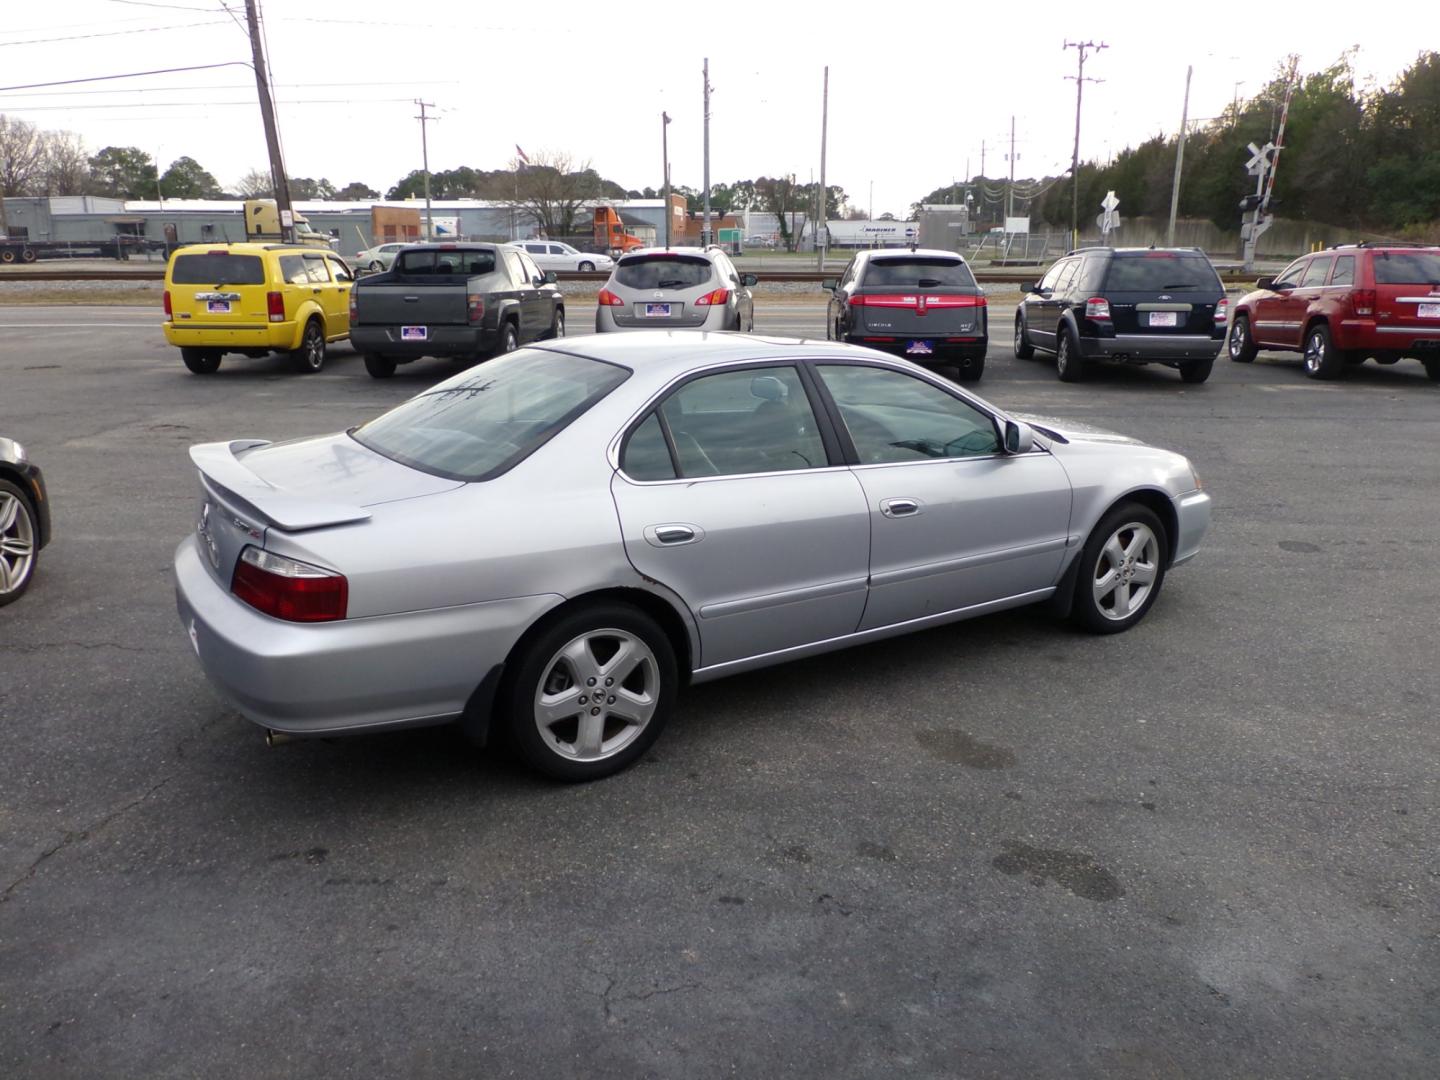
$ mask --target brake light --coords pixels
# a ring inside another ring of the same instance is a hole
[[[1085,315],[1086,319],[1103,320],[1108,320],[1112,317],[1108,299],[1101,297],[1093,297],[1086,300],[1085,307]]]
[[[1376,305],[1376,290],[1370,289],[1356,289],[1352,294],[1352,305],[1357,315],[1370,316],[1374,314]]]
[[[1218,324],[1228,322],[1228,307],[1229,301],[1228,296],[1220,299],[1216,306],[1214,316],[1214,322]]]
[[[467,322],[472,325],[480,324],[483,320],[485,311],[484,298],[482,294],[467,294],[466,300],[467,304]]]
[[[695,302],[695,306],[719,306],[727,303],[730,293],[728,289],[721,288],[713,291],[701,297]]]
[[[867,306],[865,296],[856,294],[850,297],[848,301],[848,306],[853,307],[862,307]]]
[[[358,323],[358,303],[356,290],[352,287],[349,294],[348,303],[349,322],[353,325]]]
[[[262,613],[291,622],[317,622],[345,619],[348,603],[348,582],[344,576],[247,545],[236,564],[231,583],[232,594]]]
[[[625,301],[615,294],[607,289],[602,288],[599,293],[597,299],[598,304],[602,306],[625,306]]]
[[[173,313],[171,293],[167,290],[163,294],[163,311],[167,319],[173,318]]]
[[[285,314],[284,300],[283,293],[276,291],[267,292],[267,309],[270,322],[283,322]]]

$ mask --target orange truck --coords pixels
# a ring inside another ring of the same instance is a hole
[[[593,215],[593,238],[596,245],[613,255],[620,255],[633,249],[643,247],[645,242],[626,231],[617,211],[611,206],[601,206],[595,208]]]

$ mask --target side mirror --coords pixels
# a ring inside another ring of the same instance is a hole
[[[838,286],[838,278],[826,278],[821,281],[821,288],[828,291],[834,291]]]
[[[741,282],[747,287],[752,287],[758,285],[758,275],[751,273],[745,273],[741,275]]]
[[[1019,287],[1022,294],[1030,294],[1038,291],[1038,283],[1034,282],[1023,282]]]
[[[543,274],[543,283],[548,284],[553,284],[557,282],[558,278],[556,272],[552,271],[545,271]]]
[[[1262,277],[1257,280],[1256,285],[1257,289],[1269,290],[1274,288],[1275,279],[1272,277]]]
[[[1033,447],[1034,438],[1033,431],[1028,424],[1012,420],[1007,420],[1004,425],[1004,453],[1011,455],[1027,454]]]

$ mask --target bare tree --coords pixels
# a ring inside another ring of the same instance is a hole
[[[44,138],[34,126],[24,121],[0,114],[0,196],[10,197],[31,194],[42,173],[45,145]]]
[[[43,134],[42,186],[44,194],[52,196],[80,195],[88,194],[91,184],[89,157],[81,139],[72,133],[63,131],[52,131]]]
[[[588,161],[574,169],[569,154],[558,151],[544,151],[533,154],[528,163],[517,161],[512,163],[514,174],[513,194],[505,201],[528,214],[545,235],[554,236],[572,235],[575,230],[575,220],[580,207],[600,195],[602,182]]]
[[[274,186],[269,172],[258,169],[252,169],[239,179],[235,191],[242,199],[265,198],[274,198]]]

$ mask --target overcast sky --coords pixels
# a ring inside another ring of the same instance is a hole
[[[517,144],[528,152],[563,151],[630,189],[661,185],[660,113],[669,112],[672,180],[698,188],[702,181],[702,58],[709,56],[712,86],[711,179],[716,182],[793,173],[803,182],[819,172],[823,66],[830,65],[828,181],[843,186],[855,206],[876,212],[903,215],[910,203],[934,188],[982,169],[990,176],[1007,175],[1011,116],[1016,118],[1017,177],[1056,174],[1068,168],[1073,137],[1075,51],[1062,46],[1079,35],[1110,46],[1087,59],[1084,104],[1081,157],[1102,159],[1155,134],[1178,130],[1187,65],[1194,65],[1190,117],[1215,117],[1233,98],[1256,93],[1292,50],[1301,54],[1301,71],[1318,71],[1358,42],[1357,73],[1384,85],[1412,62],[1437,23],[1434,1],[1387,0],[1382,19],[1308,6],[1220,8],[1112,1],[1083,16],[1073,3],[1014,6],[894,2],[888,4],[634,5],[556,0],[528,3],[262,0],[289,174],[387,188],[421,162],[416,97],[434,103],[441,121],[430,126],[430,168],[506,168]],[[228,186],[267,159],[249,67],[232,67],[0,93],[0,111],[50,129],[76,131],[93,151],[110,144],[139,146],[162,164],[189,154]],[[0,36],[0,87],[250,59],[243,0],[76,0],[34,5],[8,0]]]

